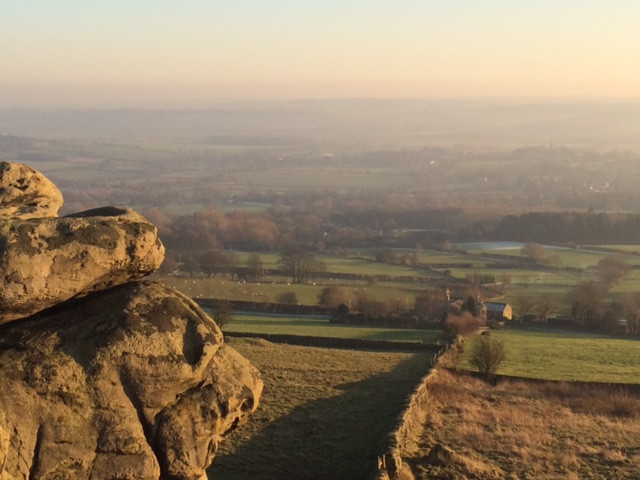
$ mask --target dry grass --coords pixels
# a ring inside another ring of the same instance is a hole
[[[454,374],[442,369],[430,388],[431,404],[424,431],[419,442],[420,446],[407,453],[406,458],[417,478],[424,479],[470,478],[475,479],[639,479],[639,397],[625,391],[591,385],[577,385],[569,383],[543,383],[520,381],[503,381],[494,387],[475,377]],[[451,455],[449,462],[435,462],[427,457],[430,451],[437,443],[450,449]]]

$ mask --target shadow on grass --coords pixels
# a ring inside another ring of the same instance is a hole
[[[362,381],[344,384],[335,387],[343,392],[339,395],[312,401],[295,408],[287,414],[274,420],[266,420],[254,435],[231,452],[218,454],[208,472],[209,479],[371,479],[376,475],[377,457],[385,452],[387,435],[394,427],[408,397],[420,380],[428,372],[427,355],[419,354],[398,365],[392,372],[373,376]],[[264,398],[263,402],[277,403],[278,400]],[[250,419],[249,423],[261,420]]]

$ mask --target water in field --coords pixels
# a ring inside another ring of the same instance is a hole
[[[514,249],[519,249],[524,246],[524,242],[500,241],[495,242],[477,242],[456,244],[456,247],[466,250],[491,250]]]

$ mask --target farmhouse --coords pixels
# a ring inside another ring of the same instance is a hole
[[[512,308],[509,304],[505,303],[497,303],[489,302],[485,304],[487,320],[495,320],[499,321],[504,320],[512,320],[513,316]]]

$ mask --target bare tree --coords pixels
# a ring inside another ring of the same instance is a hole
[[[531,314],[532,310],[534,304],[532,300],[524,296],[520,296],[515,300],[515,305],[519,319],[523,319],[524,316]]]
[[[248,276],[251,280],[258,281],[262,278],[264,271],[264,267],[263,262],[260,256],[256,253],[252,253],[247,260],[247,268]]]
[[[415,315],[420,319],[424,321],[439,321],[446,311],[446,295],[443,291],[436,289],[428,289],[416,297],[414,309]]]
[[[598,278],[608,287],[613,287],[620,283],[627,275],[631,268],[623,256],[611,256],[601,259],[598,263]]]
[[[626,331],[629,334],[639,335],[640,317],[640,296],[639,292],[625,293],[622,301],[623,315],[627,322]]]
[[[535,242],[530,242],[521,247],[521,253],[522,255],[531,259],[538,264],[543,263],[545,258],[545,251],[542,245]]]
[[[313,255],[306,251],[301,249],[294,249],[282,253],[279,259],[279,263],[281,267],[287,274],[291,276],[294,283],[304,283],[312,273],[323,272],[326,270],[326,264],[315,259]]]
[[[570,293],[571,311],[573,318],[583,326],[593,325],[598,326],[604,315],[607,307],[606,301],[607,293],[607,288],[601,282],[595,281],[585,281],[575,287]]]
[[[543,295],[536,304],[534,308],[538,321],[542,323],[547,323],[548,318],[556,308],[556,305],[548,295]]]
[[[205,273],[211,277],[215,277],[217,274],[227,272],[230,267],[230,261],[227,255],[225,255],[221,250],[212,250],[207,252],[202,256],[198,260],[201,268]]]

